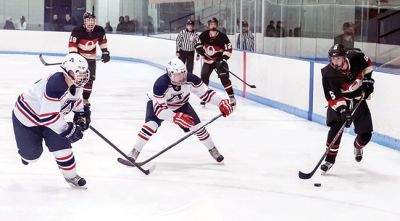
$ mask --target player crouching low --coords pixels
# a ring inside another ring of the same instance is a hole
[[[61,171],[66,181],[74,187],[82,188],[86,188],[86,180],[78,175],[77,176],[75,159],[70,144],[82,139],[84,130],[88,129],[90,122],[90,111],[89,106],[83,106],[82,99],[83,87],[89,80],[88,64],[85,58],[78,54],[68,54],[63,60],[61,67],[65,72],[57,72],[50,76],[46,79],[42,79],[36,82],[33,87],[19,96],[12,114],[12,118],[15,137],[19,153],[23,164],[27,165],[38,160],[43,151],[42,141],[44,141],[50,152],[52,152]],[[72,111],[76,112],[72,122],[66,122],[63,117]]]
[[[186,132],[197,130],[196,134],[199,139],[208,149],[210,154],[217,162],[221,162],[224,158],[219,152],[205,127],[202,127],[198,116],[188,101],[191,92],[198,96],[204,102],[218,105],[221,112],[225,117],[232,113],[233,109],[230,103],[229,99],[223,99],[218,96],[215,91],[208,88],[197,76],[187,72],[185,64],[176,57],[168,62],[167,67],[167,73],[158,78],[154,84],[152,93],[149,94],[150,99],[147,104],[145,123],[139,132],[138,137],[133,149],[128,155],[131,159],[135,161],[142,150],[144,146],[161,125],[164,120],[177,124]]]

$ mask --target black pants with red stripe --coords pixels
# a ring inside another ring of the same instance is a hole
[[[364,99],[352,117],[354,125],[354,130],[357,135],[354,142],[354,146],[360,149],[367,145],[370,140],[372,136],[373,126],[372,121],[371,114],[366,101]],[[340,114],[331,108],[329,107],[327,111],[327,124],[330,128],[328,134],[327,143],[327,147],[331,143],[343,124],[341,120]],[[337,140],[332,146],[325,160],[329,162],[334,163],[336,158],[341,140],[342,135],[337,139]],[[358,102],[357,100],[354,100],[354,104]]]
[[[83,93],[82,98],[88,100],[90,96],[92,91],[93,85],[93,83],[96,78],[96,60],[87,60],[88,64],[88,68],[90,72],[90,74],[89,81],[85,84]]]
[[[216,69],[216,64],[215,62],[211,64],[205,63],[203,64],[201,72],[201,80],[207,85],[209,85],[209,81],[211,74],[213,71],[215,69],[222,84],[224,88],[228,95],[232,96],[235,94],[234,93],[231,82],[229,78],[229,68],[227,64],[225,62],[225,69],[226,70],[222,71]]]

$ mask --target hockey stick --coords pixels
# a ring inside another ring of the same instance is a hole
[[[56,65],[61,65],[62,63],[63,62],[50,63],[46,62],[43,57],[42,54],[39,54],[39,58],[43,65],[47,66]],[[96,61],[101,61],[101,59],[96,59]]]
[[[98,131],[93,127],[91,126],[88,127],[101,138],[112,147],[125,158],[132,164],[136,167],[142,172],[147,175],[149,175],[154,169],[154,165],[152,168],[148,169],[144,169],[139,165],[135,163],[136,162],[130,160],[128,156],[117,147],[109,140],[105,137]]]
[[[122,164],[129,166],[135,166],[137,165],[141,166],[146,164],[159,156],[165,152],[172,148],[186,139],[200,130],[204,127],[208,125],[216,120],[222,116],[224,115],[220,114],[219,114],[203,125],[196,130],[193,131],[189,133],[180,139],[162,150],[156,154],[146,160],[142,162],[137,162],[136,165],[134,164],[129,164],[133,161],[127,161],[121,158],[118,158],[118,162],[119,162]]]
[[[43,54],[39,54],[39,58],[43,65],[47,66],[54,65],[60,65],[61,63],[62,62],[53,63],[49,63],[45,61],[42,55]]]
[[[306,173],[299,171],[298,174],[299,178],[302,179],[310,179],[314,174],[319,167],[322,162],[325,158],[329,152],[331,148],[336,142],[337,140],[343,132],[345,128],[346,123],[343,123],[342,127],[340,129],[337,133],[332,141],[315,167],[310,173]],[[353,117],[354,114],[357,109],[363,100],[364,98],[364,94],[363,94],[360,100],[356,105],[353,110],[351,116]]]
[[[227,69],[224,67],[222,67],[226,70],[224,71],[227,71],[239,80],[251,88],[256,88],[256,87],[255,85],[251,85],[246,82],[231,71]],[[205,54],[203,55],[209,59],[213,60],[209,55]]]

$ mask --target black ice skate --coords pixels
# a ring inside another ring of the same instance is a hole
[[[206,102],[202,101],[200,103],[201,107],[205,108]]]
[[[209,150],[209,152],[214,159],[218,162],[222,162],[224,159],[225,158],[221,155],[216,147],[213,147],[213,148]]]
[[[68,183],[73,187],[79,188],[82,189],[87,189],[86,184],[86,180],[78,175],[74,176],[76,177],[70,178],[65,178],[66,182]]]
[[[321,165],[320,169],[322,170],[322,175],[326,174],[328,171],[333,165],[334,164],[327,161],[325,161],[325,163]]]
[[[363,156],[363,150],[358,148],[354,148],[354,153],[355,159],[358,163],[359,162],[362,160]]]
[[[232,107],[235,107],[236,105],[236,100],[234,96],[232,95],[229,96],[230,100],[230,103]]]

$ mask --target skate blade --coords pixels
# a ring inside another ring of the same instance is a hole
[[[71,183],[68,183],[71,187],[75,189],[86,190],[87,188],[87,186],[86,185],[82,186],[77,186]]]

